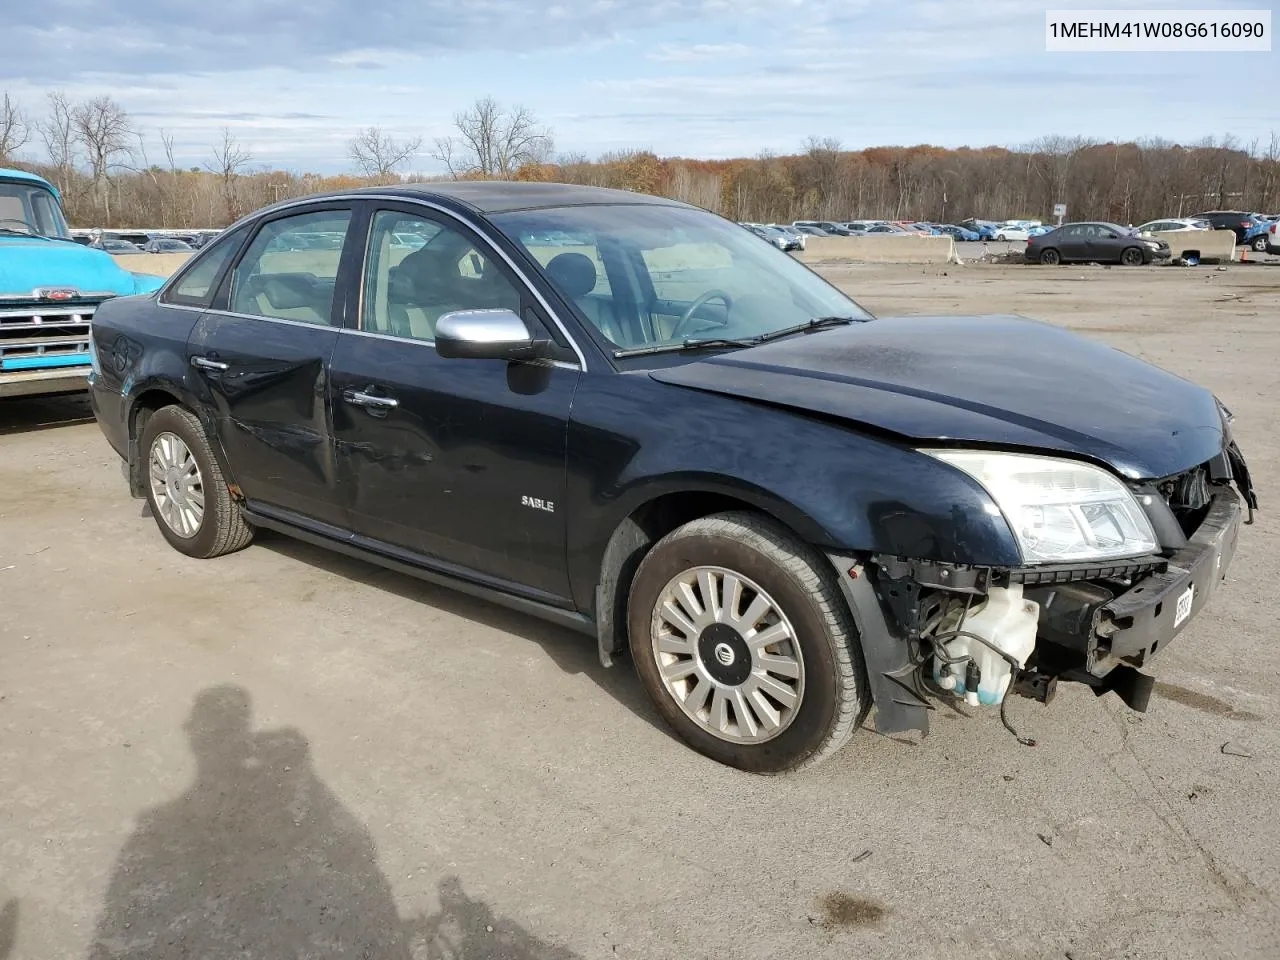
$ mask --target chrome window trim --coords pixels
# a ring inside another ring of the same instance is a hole
[[[411,344],[434,348],[435,341],[389,334],[384,334],[344,327],[339,329],[340,334],[390,341],[405,344]],[[530,365],[545,365],[559,368],[579,371],[582,369],[578,364],[560,360],[542,360],[534,362],[530,360]]]
[[[206,308],[183,307],[179,305],[168,305],[173,307],[196,310],[234,318],[265,321],[318,330],[331,330],[340,332],[343,328],[330,322],[322,323],[312,323],[282,318],[240,313],[236,312]]]
[[[585,355],[558,314],[529,278],[528,274],[503,250],[492,243],[484,229],[472,219],[449,208],[424,198],[385,194],[362,193],[352,194],[347,193],[297,199],[276,204],[248,216],[225,228],[227,232],[267,212],[272,214],[308,204],[343,203],[369,200],[423,206],[465,225],[501,258],[534,296],[563,335],[578,359],[579,369],[585,372],[589,369]],[[361,259],[361,312],[363,307],[364,268],[367,256],[367,249]],[[366,247],[372,230],[372,217],[369,218],[370,229],[364,240]],[[413,338],[395,338],[405,340]]]

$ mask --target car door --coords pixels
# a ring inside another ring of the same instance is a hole
[[[1055,234],[1056,244],[1063,260],[1076,260],[1085,258],[1087,254],[1084,232],[1084,225],[1078,224],[1072,224],[1060,228]]]
[[[1088,240],[1089,260],[1101,262],[1118,262],[1126,240],[1117,233],[1102,224],[1095,224],[1090,226],[1091,232]]]
[[[327,413],[328,364],[338,337],[344,300],[334,294],[352,213],[351,204],[328,204],[284,211],[262,222],[230,271],[209,309],[202,314],[188,341],[188,359],[198,385],[217,412],[218,435],[242,494],[255,509],[286,511],[331,524],[343,524],[346,512],[335,494],[335,460]],[[307,239],[317,233],[331,234],[338,240],[319,248]]]
[[[369,211],[361,294],[353,295],[352,320],[338,339],[329,387],[340,484],[355,534],[476,576],[549,602],[567,602],[565,490],[567,422],[580,371],[578,362],[513,363],[497,360],[441,358],[434,347],[434,325],[443,314],[459,310],[504,308],[515,311],[538,337],[554,339],[545,310],[502,255],[468,226],[442,212],[420,205],[387,203]]]

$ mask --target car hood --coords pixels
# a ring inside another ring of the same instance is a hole
[[[829,416],[918,442],[1044,449],[1096,460],[1135,480],[1171,476],[1213,458],[1222,450],[1223,427],[1216,400],[1210,392],[1134,357],[1054,326],[1014,316],[879,319],[802,335],[649,373],[660,381]]]
[[[133,274],[120,268],[108,253],[76,243],[30,237],[0,235],[0,297],[10,296],[30,297],[33,289],[44,287],[73,288],[84,294],[107,293],[125,295],[141,292]]]

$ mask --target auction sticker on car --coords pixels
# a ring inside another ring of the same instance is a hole
[[[1194,584],[1190,584],[1187,588],[1178,598],[1175,612],[1174,629],[1178,627],[1191,615],[1194,598]]]

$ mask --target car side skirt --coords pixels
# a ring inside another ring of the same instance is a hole
[[[387,568],[564,626],[589,636],[596,636],[595,620],[579,612],[557,605],[557,599],[548,595],[534,596],[518,585],[494,578],[343,529],[258,503],[248,503],[241,506],[246,519],[252,524]]]

